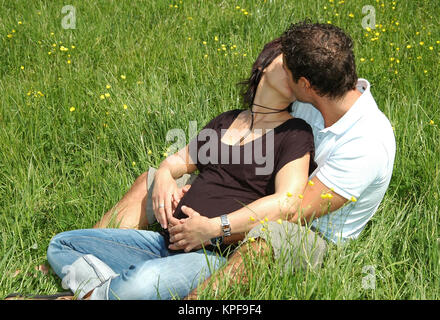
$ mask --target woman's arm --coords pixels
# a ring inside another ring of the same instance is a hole
[[[184,174],[194,172],[197,168],[189,153],[189,145],[186,146],[174,154],[163,160],[155,174],[155,181],[152,193],[152,206],[156,218],[163,228],[168,228],[168,224],[174,225],[179,221],[173,217],[173,203],[172,205],[173,198],[179,197],[179,190],[175,180],[179,178]]]
[[[280,219],[286,219],[299,204],[299,196],[303,191],[307,183],[310,159],[310,153],[306,153],[304,156],[288,163],[279,170],[275,178],[275,193],[261,198],[227,215],[229,220],[232,236],[250,231],[254,227],[264,221],[272,221]],[[191,208],[182,206],[182,211],[190,217],[183,222],[170,228],[171,241],[170,250],[182,249],[189,251],[206,243],[212,238],[223,235],[221,224],[220,217],[213,218],[209,218],[202,216]],[[228,238],[225,238],[225,243],[228,243]]]

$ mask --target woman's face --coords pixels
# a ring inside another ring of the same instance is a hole
[[[281,54],[272,61],[270,65],[265,68],[264,71],[265,81],[279,93],[283,97],[289,102],[293,102],[296,98],[292,89],[291,84],[293,79],[290,79],[291,75],[288,71],[283,63],[283,54]]]

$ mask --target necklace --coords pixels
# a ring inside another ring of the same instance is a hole
[[[285,108],[281,110],[264,106],[254,103],[253,103],[250,109],[251,113],[251,125],[246,134],[242,137],[240,139],[236,144],[240,145],[248,135],[252,132],[254,123],[254,114],[269,114],[278,113],[286,111],[288,111],[289,105]],[[263,112],[257,112],[252,110],[253,105],[258,106],[266,109],[273,110],[275,111]]]

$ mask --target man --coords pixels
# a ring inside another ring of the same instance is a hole
[[[295,195],[301,198],[300,206],[292,209],[287,221],[268,221],[263,230],[259,225],[250,231],[244,242],[252,241],[251,246],[243,245],[230,257],[228,265],[214,279],[231,272],[243,282],[243,253],[255,251],[267,253],[271,245],[275,259],[287,259],[283,263],[288,270],[307,266],[318,267],[322,262],[326,249],[325,240],[338,244],[357,237],[376,211],[390,182],[395,157],[395,140],[391,125],[388,120],[378,108],[371,94],[369,81],[357,77],[351,39],[340,29],[332,25],[301,22],[291,26],[282,36],[283,65],[290,78],[289,85],[297,98],[293,106],[292,115],[306,120],[312,126],[315,142],[315,157],[318,167],[310,176],[310,180],[302,195]],[[118,204],[118,208],[125,212],[119,214],[127,227],[142,224],[144,212],[141,208],[145,204],[146,184],[144,175],[139,177],[130,191]],[[198,213],[187,207],[184,212],[190,217],[183,223],[169,229],[173,249],[188,249],[188,243],[196,244],[200,239]],[[110,211],[96,227],[104,225],[108,219]],[[312,232],[308,232],[303,225],[308,223]],[[240,217],[228,215],[232,225],[233,220]],[[231,232],[239,232],[231,226]],[[194,291],[190,298],[197,297]],[[202,287],[207,285],[207,280]]]
[[[287,254],[283,263],[289,270],[310,265],[315,268],[321,264],[326,247],[313,240],[300,225],[308,222],[313,230],[322,238],[336,244],[357,238],[377,209],[384,196],[392,175],[395,153],[395,140],[392,128],[387,118],[378,108],[370,90],[370,85],[367,80],[357,78],[351,39],[340,29],[332,25],[302,22],[293,25],[282,35],[282,42],[285,67],[290,76],[290,85],[297,99],[293,106],[292,115],[306,120],[312,127],[315,141],[315,157],[318,167],[310,176],[310,180],[301,196],[302,202],[298,208],[293,208],[289,222],[278,223],[270,221],[265,228],[257,227],[250,231],[246,240],[260,238],[249,246],[242,246],[229,260],[228,264],[220,274],[243,281],[246,277],[243,271],[243,254],[253,251],[259,254],[268,252],[268,242],[272,247],[275,259],[280,259],[283,248]],[[315,245],[301,246],[299,242],[315,243]],[[211,286],[216,286],[219,279],[219,274],[216,280]],[[197,298],[194,291],[188,298]],[[202,286],[207,286],[209,279]]]

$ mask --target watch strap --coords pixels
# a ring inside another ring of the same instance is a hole
[[[226,237],[231,236],[231,229],[229,221],[227,215],[222,215],[221,218],[221,225],[223,233],[224,236]]]

